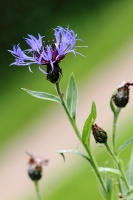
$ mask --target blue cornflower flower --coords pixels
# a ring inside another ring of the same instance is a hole
[[[27,35],[29,36],[29,38],[25,38],[26,43],[30,46],[30,48],[26,50],[22,51],[19,45],[20,44],[16,45],[13,46],[13,50],[8,50],[15,58],[15,62],[11,63],[11,65],[24,66],[28,66],[30,71],[31,71],[30,66],[32,64],[39,64],[39,70],[45,74],[47,75],[47,79],[54,83],[58,81],[59,77],[59,75],[63,73],[62,72],[58,64],[65,56],[66,54],[71,52],[75,54],[73,55],[79,54],[74,47],[75,47],[77,34],[72,30],[68,28],[65,29],[59,26],[57,28],[53,29],[54,31],[55,40],[53,40],[52,44],[47,44],[41,40],[44,36],[39,35],[38,33],[38,39],[31,35]],[[46,71],[43,70],[40,66],[41,65],[46,65]]]

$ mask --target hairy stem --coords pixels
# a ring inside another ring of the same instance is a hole
[[[114,113],[113,126],[112,139],[113,151],[115,155],[116,153],[116,130],[118,117],[120,112],[121,108],[117,108],[116,112]]]
[[[36,192],[37,196],[37,200],[41,200],[41,198],[39,190],[38,181],[34,181],[35,185]]]
[[[85,146],[84,146],[89,156],[91,161],[91,165],[93,168],[97,178],[98,178],[99,181],[102,189],[104,193],[105,200],[109,200],[109,197],[106,189],[103,181],[99,172],[97,163],[91,151],[91,149],[87,150],[89,149]]]

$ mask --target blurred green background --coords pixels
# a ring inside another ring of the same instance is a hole
[[[101,63],[109,62],[125,47],[133,41],[133,0],[93,0],[71,1],[69,0],[65,1],[39,0],[37,1],[27,0],[14,1],[6,0],[1,3],[1,44],[0,53],[1,57],[0,62],[0,89],[1,93],[0,102],[0,108],[1,112],[0,119],[1,124],[0,129],[0,153],[3,159],[8,158],[8,153],[10,150],[10,144],[16,141],[17,146],[17,138],[21,137],[21,133],[23,134],[23,138],[31,137],[31,132],[29,136],[25,130],[29,128],[32,124],[37,123],[37,121],[44,112],[46,113],[46,120],[49,120],[56,105],[54,104],[35,99],[24,93],[21,88],[27,88],[33,90],[43,91],[55,93],[53,85],[47,81],[45,76],[38,70],[38,66],[31,66],[33,73],[30,73],[26,67],[9,66],[14,60],[14,59],[7,50],[12,48],[13,44],[21,44],[22,49],[27,48],[23,38],[30,34],[37,36],[38,33],[45,36],[45,40],[51,41],[53,38],[53,32],[52,28],[56,28],[56,26],[63,26],[64,28],[68,26],[75,31],[84,42],[77,44],[82,45],[86,45],[89,47],[79,49],[79,52],[85,55],[86,57],[77,56],[75,60],[74,55],[67,55],[60,65],[63,70],[62,88],[65,90],[66,84],[70,74],[73,70],[78,85],[82,85],[84,90],[84,81],[88,80],[88,83],[97,79],[98,76],[104,72],[106,66]],[[100,196],[96,181],[93,174],[84,161],[82,164],[69,174],[60,184],[57,180],[58,185],[52,187],[50,192],[48,194],[44,194],[46,200],[59,199],[88,199],[87,195],[89,191],[89,198],[96,199],[100,199]],[[99,162],[103,163],[103,155],[98,155]],[[32,195],[31,199],[35,199],[30,190],[27,195]],[[126,134],[131,135],[130,126]],[[30,199],[28,197],[24,194],[25,199]],[[131,121],[128,118],[127,123]],[[88,174],[89,178],[87,177],[86,173]],[[110,73],[112,69],[109,69]]]

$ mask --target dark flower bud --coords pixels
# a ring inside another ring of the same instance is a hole
[[[30,157],[28,163],[29,165],[28,170],[28,174],[30,178],[34,181],[37,181],[41,179],[42,175],[42,166],[43,164],[47,165],[48,161],[47,159],[43,159],[42,157],[38,157],[34,156],[31,154],[27,152],[27,153]]]
[[[40,165],[41,166],[37,165],[31,165],[30,167],[29,165],[28,172],[29,176],[33,181],[37,181],[41,179],[42,175],[42,166]]]
[[[102,129],[95,124],[93,125],[92,126],[92,132],[95,139],[96,143],[106,143],[107,141],[107,133]]]
[[[54,67],[52,71],[51,66],[52,65],[47,65],[47,74],[48,72],[47,76],[47,80],[48,80],[52,83],[57,83],[59,81],[62,74],[62,71],[59,66],[57,62],[56,61],[53,65]]]
[[[115,105],[118,107],[122,108],[126,106],[129,100],[129,86],[132,85],[133,85],[133,83],[128,82],[124,82],[120,87],[118,87],[117,91],[115,93],[112,98]]]

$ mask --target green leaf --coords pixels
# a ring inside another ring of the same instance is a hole
[[[76,84],[73,74],[71,74],[67,87],[66,92],[66,104],[68,109],[70,113],[73,118],[74,120],[76,116],[76,111],[78,99],[78,93]]]
[[[108,194],[108,198],[107,197],[105,194],[105,191],[104,193],[103,189],[99,183],[99,188],[102,194],[105,198],[106,199],[110,199],[111,200],[112,200],[113,186],[113,182],[112,175],[105,173],[104,173],[102,177],[106,188]]]
[[[128,168],[133,170],[133,151],[132,151],[129,162],[128,163]]]
[[[91,112],[89,116],[85,122],[82,133],[82,140],[85,146],[86,144],[89,148],[90,146],[90,136],[92,128],[92,126],[95,120],[97,115],[96,111],[96,107],[94,102],[92,102]]]
[[[122,199],[125,200],[133,200],[133,194],[131,194],[129,195]]]
[[[112,179],[106,176],[106,185],[107,191],[110,196],[110,200],[111,198],[112,193],[113,189],[113,183]]]
[[[128,163],[128,169],[126,173],[127,179],[130,185],[133,186],[133,151],[132,151],[129,162]]]
[[[52,101],[59,103],[61,103],[59,97],[48,93],[35,91],[30,90],[23,88],[22,89],[32,96],[33,96],[40,99]]]
[[[113,174],[120,175],[121,175],[120,171],[117,169],[104,167],[99,167],[98,170],[99,168],[99,172],[105,173],[109,173],[108,172]]]
[[[128,192],[127,193],[127,194],[124,199],[123,197],[123,200],[133,200],[133,188],[130,188],[132,189]]]
[[[117,153],[119,153],[127,147],[133,143],[133,137],[130,138],[130,139],[125,142],[125,143],[121,145],[117,151]]]
[[[64,157],[63,158],[65,162],[65,158],[64,153],[72,153],[77,154],[81,156],[91,163],[90,157],[89,159],[85,154],[84,155],[81,151],[73,150],[59,150],[56,152],[60,154]]]
[[[111,175],[110,177],[110,175],[106,173],[104,176],[104,180],[106,188],[108,193],[109,199],[113,199],[110,197],[112,197],[113,189],[113,180]]]

